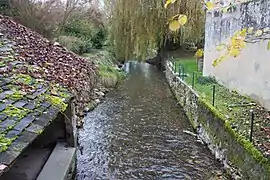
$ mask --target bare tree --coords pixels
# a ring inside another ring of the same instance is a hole
[[[68,21],[69,18],[76,9],[90,4],[92,0],[67,0],[65,3],[64,13],[61,25],[59,27],[58,31],[59,31],[58,35],[60,35],[62,32],[64,27]]]

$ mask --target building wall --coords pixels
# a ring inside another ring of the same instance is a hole
[[[207,76],[214,76],[222,83],[231,89],[239,91],[240,94],[248,95],[257,100],[268,109],[270,109],[270,52],[267,48],[267,44],[270,38],[270,34],[266,32],[260,37],[251,36],[247,37],[247,46],[237,58],[230,57],[223,61],[216,67],[212,66],[213,61],[223,53],[216,50],[216,46],[220,44],[228,41],[235,31],[240,30],[246,27],[253,27],[255,32],[258,29],[263,29],[270,26],[270,0],[262,0],[260,1],[252,1],[236,5],[236,8],[230,12],[224,13],[220,11],[207,12],[206,23],[204,67],[203,73]]]

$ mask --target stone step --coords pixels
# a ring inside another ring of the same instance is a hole
[[[66,143],[61,142],[56,145],[48,160],[41,171],[37,179],[38,180],[66,180],[67,178],[72,165],[75,161],[75,158],[76,148],[72,147],[66,147]]]

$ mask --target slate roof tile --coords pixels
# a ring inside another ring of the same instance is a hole
[[[6,63],[6,66],[0,66],[0,137],[12,140],[11,144],[8,146],[7,150],[0,152],[0,162],[8,165],[14,161],[20,154],[22,150],[26,148],[57,116],[59,112],[59,108],[54,105],[47,99],[51,94],[50,87],[50,83],[44,80],[42,81],[38,81],[34,78],[22,73],[16,71],[12,72],[5,69],[5,71],[1,71],[1,68],[9,67],[15,70],[29,66],[26,62],[15,60],[12,56],[15,52],[11,48],[16,44],[11,41],[0,37],[0,41],[6,41],[5,47],[0,46],[0,61]],[[64,101],[68,101],[70,97],[68,95]],[[67,90],[63,89],[65,94],[69,94]],[[11,56],[8,59],[5,55]],[[14,113],[18,113],[14,117]],[[63,93],[62,90],[59,94]],[[1,149],[1,143],[0,145],[0,151]]]

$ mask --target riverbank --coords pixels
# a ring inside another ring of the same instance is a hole
[[[196,62],[188,61],[179,61],[173,64],[168,62],[166,69],[166,76],[170,86],[180,104],[182,105],[193,126],[198,132],[200,137],[205,141],[216,156],[228,168],[235,179],[243,178],[260,179],[267,179],[269,176],[269,161],[267,157],[259,148],[256,144],[258,136],[256,136],[257,133],[262,121],[256,117],[253,140],[254,144],[249,142],[248,138],[250,134],[250,116],[248,111],[252,106],[257,116],[257,110],[262,108],[249,98],[241,96],[235,92],[231,91],[220,85],[212,78],[201,77],[201,73],[192,73],[196,71]],[[182,66],[182,70],[185,65],[184,71],[178,72],[179,62]],[[216,89],[214,103],[213,100],[213,89],[214,85]]]
[[[105,49],[102,49],[98,50],[94,50],[90,53],[83,54],[82,56],[89,60],[89,61],[93,61],[96,63],[97,67],[97,81],[96,86],[93,90],[93,91],[92,95],[91,93],[92,101],[88,102],[84,109],[80,109],[79,112],[79,116],[82,117],[77,120],[77,127],[81,128],[82,127],[84,123],[83,119],[86,114],[91,111],[95,109],[96,106],[102,102],[108,92],[113,89],[124,79],[126,75],[122,69],[123,65],[118,62],[115,58],[111,52]]]

